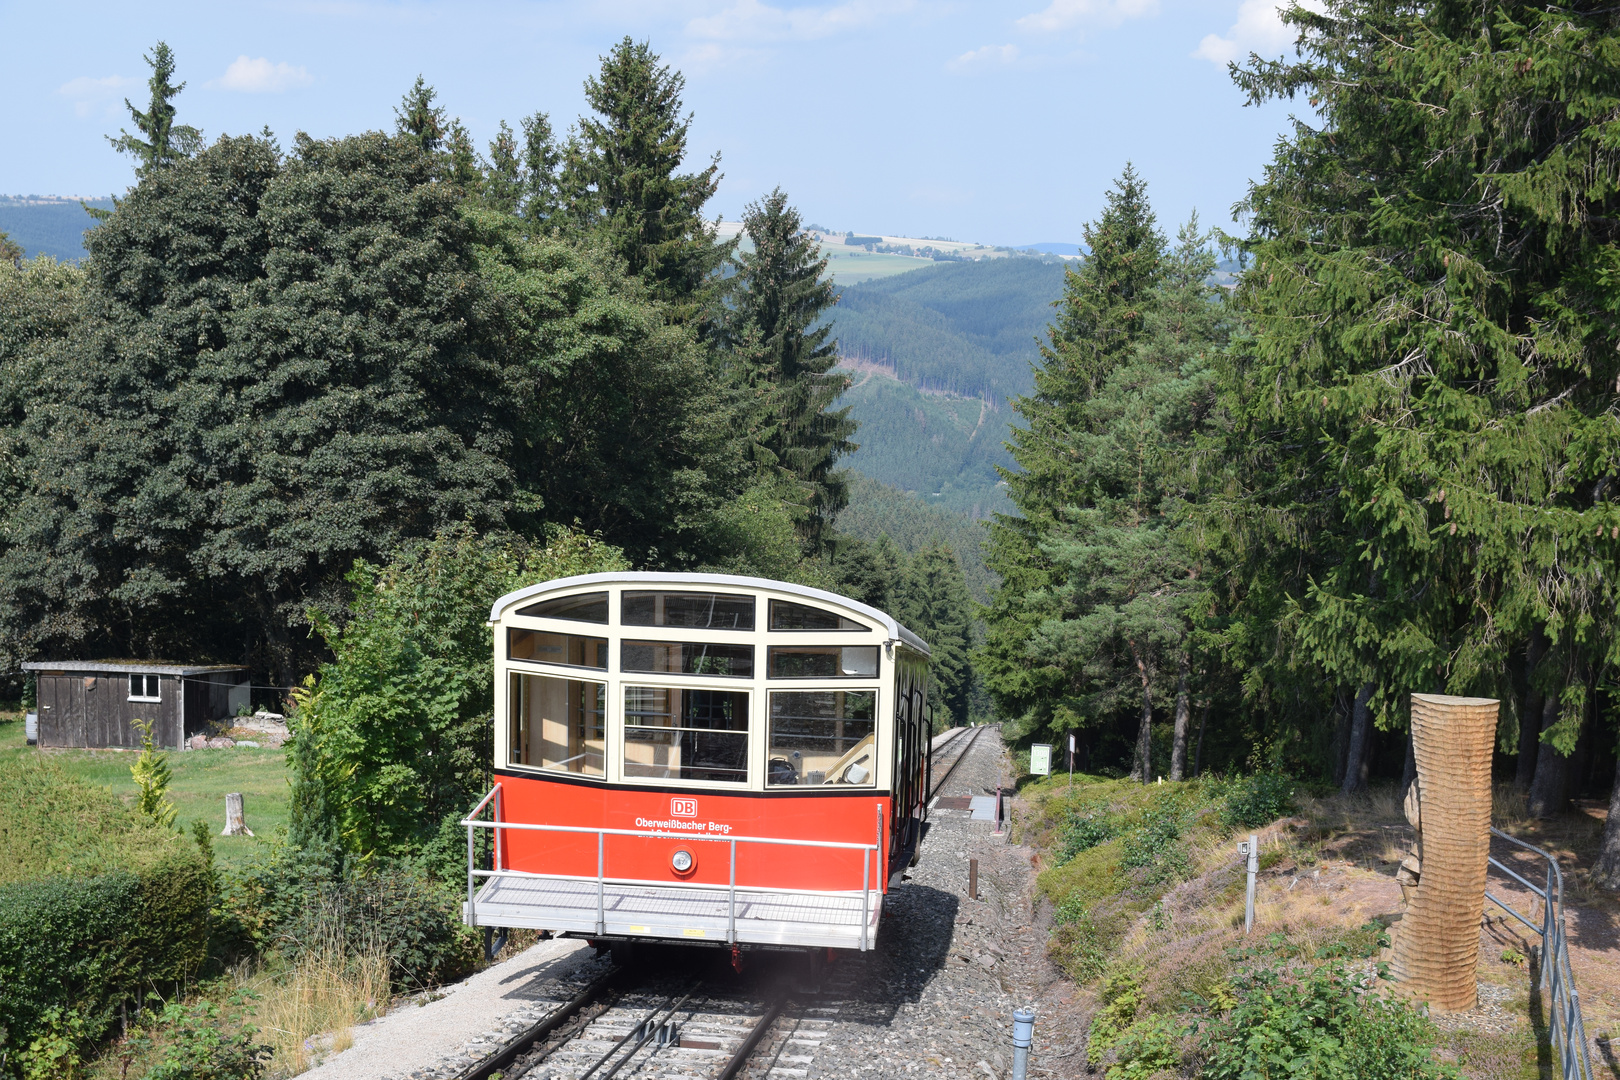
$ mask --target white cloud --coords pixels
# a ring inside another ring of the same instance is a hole
[[[1209,60],[1221,67],[1252,52],[1267,56],[1280,55],[1295,41],[1296,31],[1283,23],[1280,16],[1278,0],[1243,0],[1236,22],[1224,37],[1216,34],[1206,35],[1192,55]]]
[[[948,62],[946,66],[950,70],[957,72],[968,72],[992,67],[1012,65],[1019,59],[1019,50],[1016,45],[1006,44],[1004,45],[989,45],[964,53]]]
[[[140,80],[133,78],[114,75],[98,78],[83,76],[71,80],[59,87],[57,92],[74,101],[76,115],[83,117],[87,116],[100,105],[105,104],[114,111],[128,91],[139,84]]]
[[[251,93],[278,92],[309,85],[315,80],[302,66],[295,67],[285,62],[273,63],[266,58],[251,58],[243,54],[230,64],[222,77],[210,84],[226,90]]]
[[[1117,25],[1127,20],[1155,16],[1158,12],[1158,0],[1053,0],[1046,9],[1024,16],[1016,21],[1017,28],[1029,32],[1050,32],[1062,30],[1085,23],[1109,25]]]
[[[910,9],[915,6],[914,0],[852,0],[832,6],[774,7],[757,0],[737,0],[732,6],[715,15],[692,19],[685,28],[689,36],[706,39],[733,41],[764,41],[807,40],[827,37],[870,24],[889,14]]]

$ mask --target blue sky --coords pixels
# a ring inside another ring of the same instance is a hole
[[[758,0],[671,0],[661,3],[434,2],[22,3],[0,1],[0,35],[8,55],[0,79],[11,119],[0,169],[0,194],[120,193],[131,181],[131,167],[102,138],[127,124],[122,98],[145,104],[143,52],[161,37],[174,48],[187,89],[178,100],[180,119],[213,136],[272,128],[286,144],[298,129],[322,138],[392,125],[392,108],[419,72],[438,89],[442,103],[485,143],[501,120],[546,110],[561,131],[583,110],[581,83],[611,44],[626,34],[645,40],[686,75],[695,160],[720,151],[725,179],[713,207],[733,219],[748,201],[780,184],[810,220],[834,228],[1004,243],[1076,240],[1126,159],[1136,162],[1166,229],[1196,207],[1206,223],[1230,226],[1230,208],[1260,171],[1289,116],[1286,104],[1245,109],[1224,62],[1254,50],[1277,57],[1288,43],[1269,0],[1004,0],[1000,3],[867,0],[799,5]]]

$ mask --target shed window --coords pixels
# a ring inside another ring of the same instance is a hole
[[[752,677],[754,670],[754,649],[749,645],[714,643],[639,641],[624,641],[621,646],[621,670],[627,672],[686,674],[737,677]]]
[[[720,781],[742,783],[748,780],[747,766],[749,699],[747,692],[626,686],[625,691],[625,716],[623,770],[625,777]]]
[[[808,605],[772,599],[769,606],[769,629],[773,631],[868,631],[870,628],[833,611]]]
[[[809,645],[805,646],[771,646],[768,651],[768,676],[773,679],[867,678],[875,678],[878,673],[878,646]]]
[[[772,786],[835,784],[869,786],[874,782],[876,691],[777,691],[770,693],[770,726],[768,748],[768,783]]]
[[[509,697],[511,709],[510,763],[597,777],[605,774],[605,685],[596,682],[531,675],[512,675]]]
[[[543,601],[518,609],[514,614],[525,617],[552,618],[603,624],[608,623],[608,593],[601,591],[557,598]]]
[[[754,630],[755,625],[755,601],[752,596],[709,592],[674,592],[626,591],[622,598],[621,622],[626,626],[659,626],[701,629]]]
[[[161,700],[160,685],[160,676],[156,674],[130,674],[129,679],[129,700],[156,701]]]
[[[607,639],[548,632],[508,628],[509,659],[603,669],[607,669]]]

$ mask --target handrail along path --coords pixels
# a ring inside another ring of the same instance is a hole
[[[1526,888],[1542,901],[1542,913],[1539,925],[1486,889],[1485,898],[1540,936],[1540,988],[1549,998],[1549,1032],[1552,1049],[1558,1060],[1563,1080],[1594,1080],[1578,993],[1574,983],[1567,947],[1564,910],[1563,877],[1556,858],[1548,852],[1493,827],[1490,834],[1541,857],[1546,863],[1545,887],[1539,887],[1493,856],[1489,857],[1489,865]]]

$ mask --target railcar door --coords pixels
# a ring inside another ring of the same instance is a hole
[[[889,865],[891,883],[898,883],[898,873],[914,859],[919,841],[926,793],[923,789],[927,734],[923,729],[926,703],[927,665],[920,659],[908,655],[897,659],[893,780],[893,798],[890,826]]]

